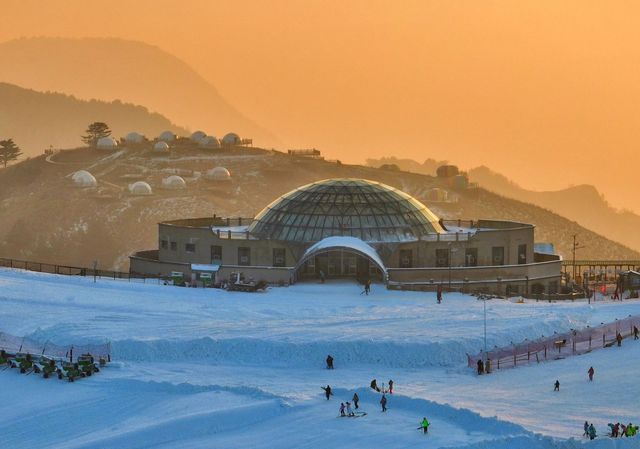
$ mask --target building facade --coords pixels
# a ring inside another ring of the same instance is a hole
[[[242,272],[244,276],[277,284],[288,284],[306,279],[350,277],[362,280],[375,279],[385,283],[389,288],[408,289],[433,289],[439,285],[467,291],[488,291],[503,294],[554,293],[558,290],[561,272],[561,261],[558,256],[534,253],[534,225],[498,220],[442,220],[416,199],[392,187],[372,181],[348,178],[319,181],[296,189],[275,200],[254,218],[223,219],[218,217],[176,220],[159,223],[159,249],[136,253],[130,257],[131,273],[165,276],[178,272],[195,281],[204,273],[211,273],[219,283],[235,272]]]

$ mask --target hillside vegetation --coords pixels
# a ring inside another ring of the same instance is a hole
[[[482,189],[474,189],[450,194],[458,200],[450,203],[429,203],[429,189],[440,185],[438,179],[430,176],[290,157],[282,153],[257,149],[237,148],[225,152],[183,147],[172,149],[168,155],[159,155],[148,148],[122,149],[115,151],[80,149],[58,152],[48,161],[43,157],[25,161],[0,171],[0,250],[1,256],[73,264],[88,265],[97,259],[101,268],[128,268],[128,255],[134,251],[157,248],[157,221],[210,215],[251,217],[278,196],[308,182],[335,177],[357,177],[379,181],[406,191],[429,205],[435,213],[444,218],[497,218],[536,223],[536,241],[553,242],[562,255],[570,254],[571,235],[577,232],[586,248],[580,251],[580,257],[607,258],[640,258],[637,252],[605,238],[545,209],[502,197]],[[90,170],[98,180],[97,188],[78,188],[70,181],[70,175],[78,169]],[[202,174],[215,166],[225,166],[232,172],[232,182],[222,183],[207,180]],[[162,190],[161,180],[172,173],[180,173],[187,181],[187,190]],[[155,189],[152,196],[130,196],[127,185],[138,180],[147,181]]]
[[[88,101],[80,100],[75,97],[58,93],[40,92],[5,83],[0,83],[0,140],[4,138],[12,138],[23,150],[25,157],[40,155],[46,148],[72,148],[82,145],[81,137],[88,124],[97,120],[108,123],[112,130],[114,136],[123,136],[133,130],[154,137],[164,130],[170,130],[174,132],[184,134],[186,130],[173,124],[165,117],[159,114],[149,112],[145,107],[131,104],[126,104],[119,101],[107,102],[94,100]]]

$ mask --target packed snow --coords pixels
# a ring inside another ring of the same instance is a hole
[[[477,353],[483,346],[483,302],[462,294],[445,294],[443,304],[436,304],[435,293],[389,291],[376,284],[368,296],[353,282],[302,283],[255,294],[208,289],[190,289],[146,283],[59,276],[0,269],[0,331],[58,344],[112,342],[113,361],[97,375],[71,383],[1,369],[0,433],[3,447],[20,448],[248,448],[407,448],[414,447],[547,449],[640,447],[640,437],[613,440],[606,437],[607,422],[638,423],[640,416],[637,375],[640,364],[640,343],[626,338],[622,346],[597,350],[588,354],[477,376],[466,364],[466,353]],[[613,302],[519,303],[495,299],[487,302],[487,344],[492,347],[640,314],[640,301]],[[340,402],[349,401],[357,391],[365,417],[338,418]],[[380,395],[367,387],[374,377],[380,385],[394,379],[394,393],[388,396],[388,412],[380,412]],[[593,422],[600,436],[592,442],[582,438],[583,421]],[[432,424],[426,436],[418,428],[425,415]],[[320,387],[329,384],[335,391],[329,402]],[[327,354],[334,356],[334,371],[324,368]],[[588,382],[586,371],[592,365],[596,371],[594,382]],[[556,378],[561,382],[560,392],[552,392]]]

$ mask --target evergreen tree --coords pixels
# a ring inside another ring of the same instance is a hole
[[[20,149],[14,142],[11,138],[6,140],[0,140],[0,161],[4,166],[5,169],[9,161],[17,160],[22,153]]]
[[[82,136],[82,141],[88,145],[95,147],[97,144],[98,140],[104,137],[108,137],[111,133],[111,131],[106,123],[100,122],[94,122],[89,125],[86,131],[85,130],[86,135]]]

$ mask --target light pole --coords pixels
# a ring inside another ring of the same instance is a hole
[[[487,299],[485,297],[483,300],[483,304],[484,326],[484,359],[485,357],[484,364],[486,370],[487,365],[487,361],[488,357],[487,352],[487,322],[486,307],[486,303]]]
[[[448,290],[451,291],[451,285],[452,281],[451,279],[452,259],[452,254],[458,250],[453,248],[452,249],[452,244],[450,241],[448,244]]]

